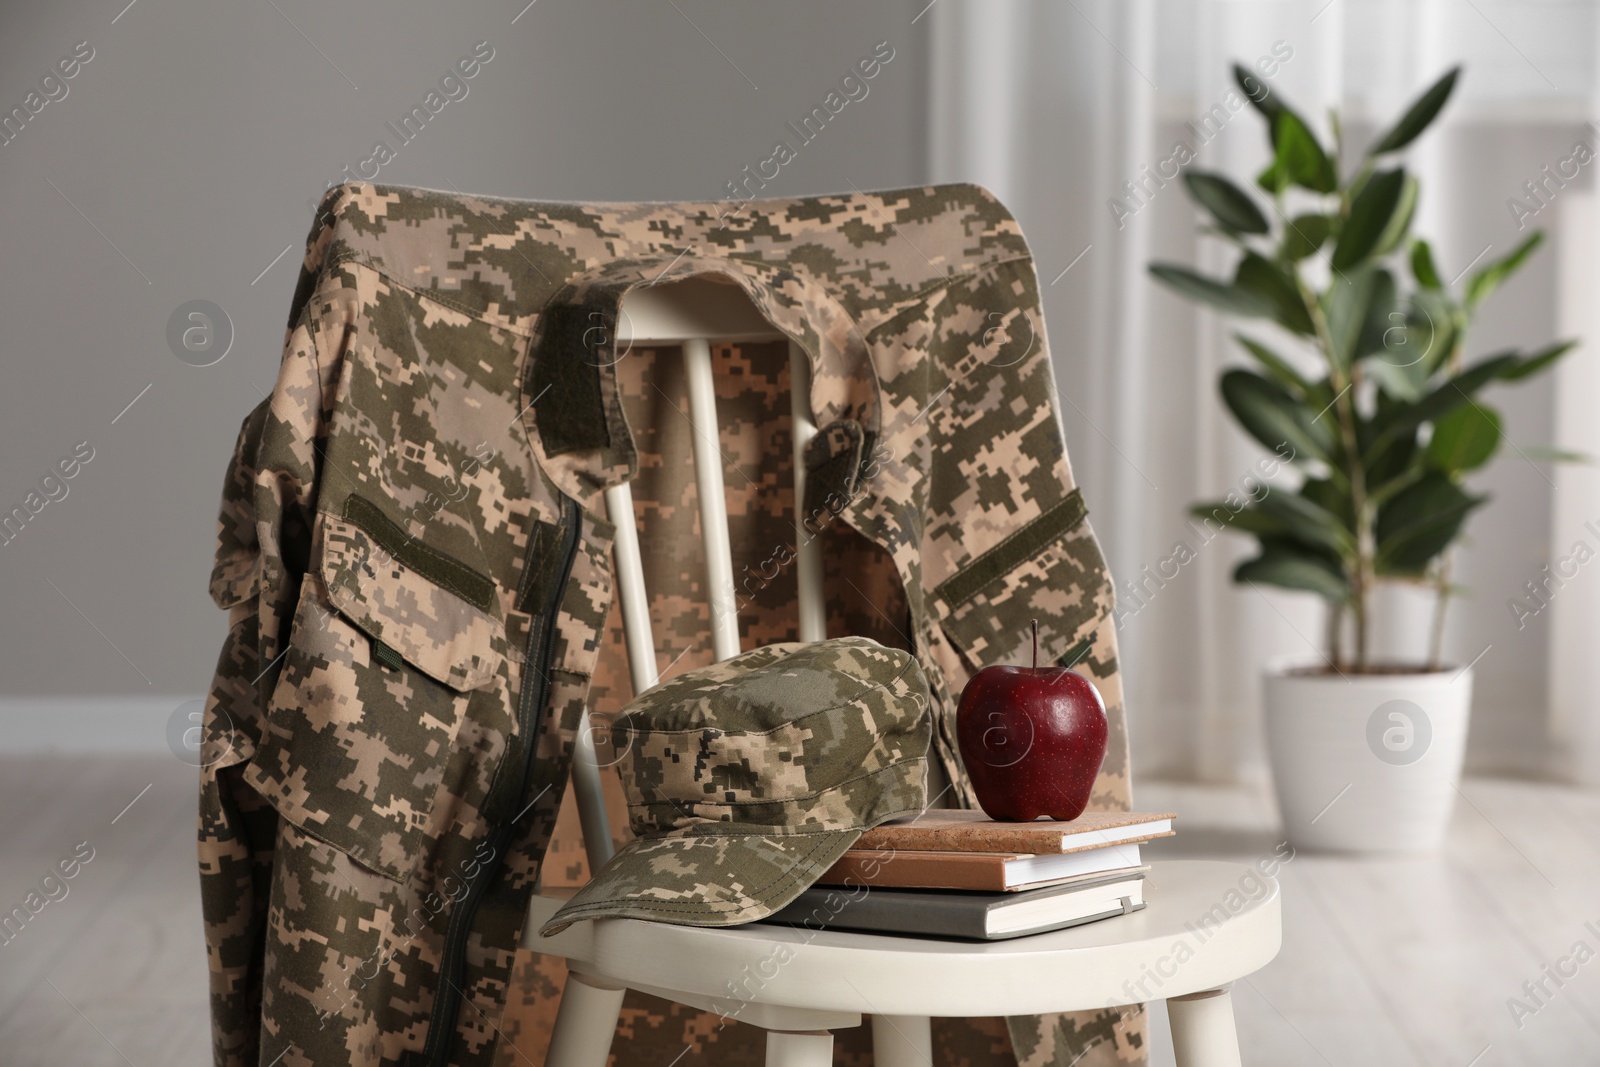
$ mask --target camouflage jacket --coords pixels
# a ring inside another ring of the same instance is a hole
[[[1111,715],[1111,746],[1093,803],[1127,806],[1127,758],[1108,578],[1066,460],[1032,261],[1015,221],[986,191],[967,185],[749,203],[732,215],[711,204],[546,204],[349,183],[328,191],[308,241],[275,390],[245,420],[225,483],[211,595],[231,620],[208,703],[199,844],[217,1065],[488,1064],[543,1056],[543,1035],[508,1036],[507,1001],[551,998],[515,989],[525,905],[546,867],[581,709],[614,710],[625,702],[603,489],[632,479],[664,675],[710,662],[680,366],[672,351],[616,350],[614,326],[621,298],[633,287],[701,275],[740,286],[766,318],[809,353],[817,434],[806,451],[808,526],[823,539],[830,634],[858,633],[915,653],[934,690],[934,748],[956,804],[973,803],[954,743],[955,696],[977,667],[1019,658],[1033,617],[1051,657],[1082,643]],[[714,346],[745,647],[794,638],[792,471],[784,344]],[[1092,1063],[1139,1057],[1143,1015],[1017,1019],[977,1062]],[[617,1057],[648,1037],[624,1019]]]

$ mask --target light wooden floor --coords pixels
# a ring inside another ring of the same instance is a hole
[[[1445,853],[1429,858],[1374,860],[1298,855],[1284,869],[1285,948],[1274,964],[1234,991],[1246,1063],[1484,1067],[1514,1064],[1600,1065],[1600,955],[1558,986],[1543,974],[1581,941],[1600,954],[1600,794],[1498,779],[1465,784]],[[115,1065],[125,1067],[201,1067],[208,1062],[204,954],[193,860],[194,772],[173,758],[11,758],[0,765],[0,913],[20,903],[57,862],[86,840],[95,856],[68,885],[68,896],[47,906],[0,951],[0,1062],[10,1067]],[[1145,783],[1136,797],[1141,807],[1180,811],[1180,835],[1150,848],[1151,856],[1265,857],[1279,841],[1268,796],[1258,790]],[[1506,1002],[1542,977],[1553,996],[1518,1028]],[[1164,1012],[1155,1012],[1154,1064],[1171,1064]]]
[[[1233,992],[1246,1064],[1423,1065],[1430,1067],[1600,1064],[1600,955],[1559,988],[1543,974],[1582,941],[1600,954],[1600,794],[1518,781],[1485,779],[1464,783],[1445,850],[1438,856],[1382,860],[1299,854],[1279,871],[1284,897],[1284,947],[1275,962]],[[1211,857],[1250,860],[1271,855],[1280,838],[1271,799],[1265,791],[1148,783],[1135,791],[1139,808],[1180,812],[1178,835],[1147,847],[1150,858]],[[1524,996],[1523,982],[1543,980],[1552,994],[1534,1016],[1513,1021],[1507,999]],[[1152,1064],[1172,1063],[1163,1011],[1157,1011]]]

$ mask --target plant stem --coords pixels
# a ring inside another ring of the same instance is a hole
[[[1451,556],[1447,550],[1440,563],[1436,581],[1436,600],[1429,647],[1429,653],[1427,666],[1430,671],[1439,671],[1442,667],[1442,648],[1444,636],[1445,616],[1448,603],[1451,567]]]
[[[1325,640],[1333,668],[1337,672],[1341,670],[1343,663],[1342,640],[1342,629],[1344,605],[1336,603],[1329,603],[1327,612]]]
[[[1347,564],[1351,586],[1349,605],[1354,623],[1354,667],[1359,673],[1366,667],[1369,593],[1373,575],[1373,540],[1372,521],[1368,505],[1363,464],[1356,431],[1355,380],[1347,375],[1338,362],[1326,319],[1320,304],[1302,282],[1296,269],[1295,281],[1314,324],[1317,338],[1329,368],[1330,384],[1335,390],[1334,408],[1342,440],[1345,459],[1345,472],[1350,489],[1356,546],[1353,567]]]
[[[1430,637],[1427,668],[1432,672],[1442,669],[1442,653],[1446,612],[1448,604],[1452,558],[1448,547],[1443,554],[1436,574],[1435,587],[1436,599]],[[1464,322],[1454,333],[1452,347],[1448,357],[1449,373],[1457,376],[1462,369],[1465,326]]]
[[[1330,108],[1328,116],[1334,143],[1334,166],[1336,178],[1343,173],[1343,152],[1344,146],[1342,125],[1336,108]]]

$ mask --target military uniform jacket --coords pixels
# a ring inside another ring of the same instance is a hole
[[[575,730],[586,701],[602,718],[631,696],[620,679],[605,487],[632,480],[664,675],[711,661],[677,352],[618,349],[615,326],[622,299],[632,288],[700,276],[734,285],[809,356],[816,435],[807,448],[806,529],[823,539],[830,635],[862,634],[913,652],[931,681],[935,755],[952,787],[939,803],[974,804],[955,745],[955,699],[973,670],[1022,658],[1033,618],[1052,658],[1079,646],[1109,708],[1112,744],[1092,803],[1127,806],[1127,757],[1108,578],[1065,455],[1033,264],[1015,221],[988,193],[970,185],[729,204],[548,204],[349,183],[328,191],[309,238],[274,392],[246,417],[225,483],[211,593],[230,621],[208,704],[198,835],[217,1065],[486,1064],[542,1058],[544,1037],[524,1035],[513,1059],[500,1030],[524,919],[563,800]],[[714,346],[745,647],[795,638],[792,485],[785,344]],[[1126,1060],[1143,1035],[1111,1013],[1011,1022],[1010,1044],[1024,1063]]]

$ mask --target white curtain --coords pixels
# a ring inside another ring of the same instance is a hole
[[[930,160],[934,179],[984,183],[1019,215],[1039,263],[1070,451],[1122,598],[1121,627],[1137,773],[1231,780],[1263,772],[1258,675],[1275,659],[1316,660],[1323,636],[1322,610],[1310,597],[1239,589],[1228,578],[1249,544],[1224,536],[1209,542],[1185,520],[1189,503],[1222,495],[1256,473],[1260,451],[1232,426],[1215,393],[1219,371],[1239,360],[1230,337],[1237,327],[1157,289],[1145,272],[1151,260],[1175,260],[1220,273],[1230,254],[1197,234],[1181,180],[1159,182],[1160,164],[1181,140],[1197,150],[1192,168],[1226,172],[1244,185],[1266,160],[1262,122],[1251,109],[1228,110],[1232,62],[1250,67],[1326,131],[1330,107],[1358,134],[1388,120],[1452,64],[1467,72],[1444,119],[1411,152],[1408,163],[1424,184],[1415,232],[1429,237],[1448,276],[1507,251],[1524,235],[1508,203],[1580,141],[1597,146],[1594,66],[1600,27],[1593,5],[1255,0],[1074,0],[1070,3],[940,0],[922,17],[931,21]],[[1472,483],[1495,499],[1471,521],[1455,569],[1472,594],[1451,603],[1445,652],[1457,665],[1475,661],[1477,700],[1468,764],[1479,770],[1600,777],[1600,475],[1594,467],[1552,467],[1534,448],[1547,443],[1600,455],[1600,354],[1584,347],[1553,376],[1491,393],[1513,443]],[[1468,356],[1578,333],[1600,338],[1600,315],[1589,309],[1600,274],[1600,218],[1586,170],[1528,218],[1553,240],[1488,306],[1469,341]],[[1417,658],[1425,648],[1429,603],[1412,594],[1383,596],[1376,645],[1396,658]],[[1582,539],[1597,552],[1530,617],[1512,606]]]

